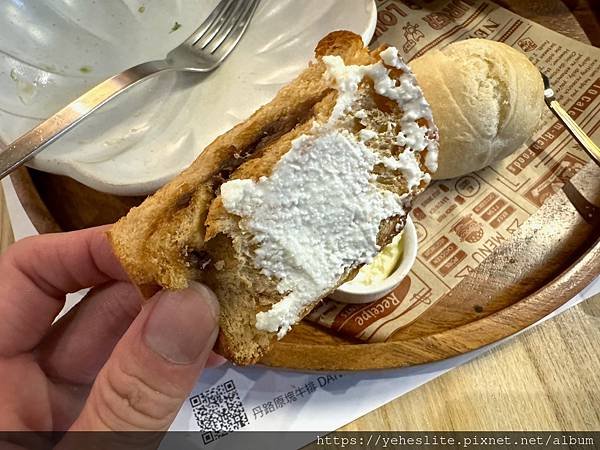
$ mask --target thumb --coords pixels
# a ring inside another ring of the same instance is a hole
[[[156,294],[140,313],[115,348],[110,358],[98,374],[81,414],[72,426],[71,430],[108,430],[112,431],[131,430],[167,430],[190,392],[205,365],[218,334],[219,305],[214,293],[202,284],[190,282],[190,287],[181,291],[162,291]]]

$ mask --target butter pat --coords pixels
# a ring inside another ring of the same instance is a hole
[[[403,240],[402,242],[403,233],[400,233],[375,257],[371,263],[366,265],[361,268],[355,278],[346,284],[354,286],[358,285],[367,286],[371,286],[379,283],[388,278],[398,266],[403,255]]]

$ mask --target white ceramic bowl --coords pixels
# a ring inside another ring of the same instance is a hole
[[[97,190],[119,195],[139,195],[154,191],[189,165],[209,143],[269,101],[281,87],[295,77],[311,59],[316,43],[331,30],[345,29],[359,33],[367,43],[375,31],[377,12],[374,0],[262,0],[251,25],[239,45],[221,67],[208,75],[188,74],[166,74],[143,83],[107,105],[32,160],[28,165],[41,170],[69,176]],[[0,0],[0,142],[8,143],[105,78],[144,61],[160,59],[189,36],[217,4],[219,0],[17,0]]]
[[[416,259],[418,244],[416,231],[413,221],[408,215],[401,244],[403,245],[403,252],[401,260],[395,270],[386,279],[379,283],[369,286],[357,284],[346,283],[341,286],[328,297],[340,302],[357,304],[373,302],[384,297],[395,289],[409,273]]]

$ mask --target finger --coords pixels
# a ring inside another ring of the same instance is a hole
[[[209,367],[218,367],[226,363],[227,359],[213,352],[212,351],[208,358],[206,365],[207,369]]]
[[[80,289],[101,284],[111,280],[127,280],[127,276],[114,255],[106,235],[107,226],[74,232],[37,236],[19,241],[11,246],[4,255],[0,256],[0,315],[5,323],[0,329],[0,355],[11,356],[31,349],[37,345],[64,304],[65,293],[74,292]]]
[[[46,431],[63,432],[69,429],[83,407],[90,391],[91,385],[80,385],[68,383],[64,383],[56,380],[49,381],[47,396],[50,407],[51,427],[46,430],[38,430],[41,431]]]
[[[98,375],[82,413],[73,425],[72,430],[147,430],[159,431],[168,429],[205,365],[218,334],[218,303],[213,293],[202,284],[192,283],[189,289],[176,292],[160,291],[137,317],[116,347],[108,361]]]
[[[83,300],[52,326],[50,331],[36,350],[39,363],[48,377],[75,384],[91,384],[102,367],[107,361],[115,346],[141,310],[141,298],[136,287],[126,282],[112,282],[93,289]]]
[[[52,379],[77,385],[91,385],[101,368],[105,364],[117,343],[141,310],[141,301],[137,288],[126,282],[114,282],[95,288],[77,305],[55,324],[37,349],[38,361],[45,374]],[[225,363],[226,359],[211,351],[205,367],[216,367]]]

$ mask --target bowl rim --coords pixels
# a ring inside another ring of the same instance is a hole
[[[375,294],[388,292],[398,286],[408,274],[416,261],[418,246],[418,242],[416,228],[409,214],[406,219],[406,223],[403,232],[403,237],[401,241],[403,244],[403,253],[401,257],[401,261],[391,274],[381,282],[370,286],[364,285],[351,285],[350,282],[342,284],[334,291],[345,294],[371,296]]]

